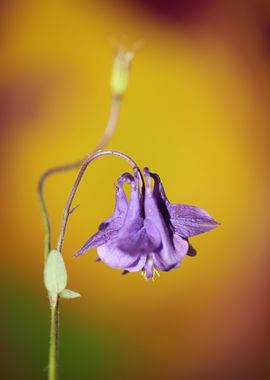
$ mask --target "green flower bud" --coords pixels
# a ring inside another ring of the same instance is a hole
[[[134,56],[134,52],[132,51],[126,51],[122,48],[120,48],[117,53],[114,60],[111,79],[111,89],[113,94],[116,95],[122,95],[126,92],[128,85],[130,72],[131,62]]]

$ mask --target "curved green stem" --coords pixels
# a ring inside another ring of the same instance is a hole
[[[45,193],[45,185],[46,181],[51,175],[76,169],[80,167],[86,158],[82,158],[73,162],[53,167],[45,171],[42,175],[39,180],[38,187],[38,194],[39,200],[44,226],[45,235],[44,244],[44,253],[45,261],[51,249],[51,228],[49,214],[48,209],[46,204]],[[102,137],[100,141],[93,150],[90,154],[92,154],[97,151],[104,148],[107,144],[112,136],[115,130],[119,116],[120,108],[121,104],[122,96],[118,95],[113,95],[112,98],[111,108],[107,124],[104,132]]]

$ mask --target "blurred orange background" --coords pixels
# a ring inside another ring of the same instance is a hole
[[[96,263],[94,250],[76,259],[71,258],[102,221],[113,212],[115,179],[129,168],[119,159],[109,158],[98,160],[88,170],[75,201],[81,205],[71,217],[63,252],[69,273],[68,287],[82,293],[81,299],[61,302],[60,379],[104,379],[241,380],[265,380],[270,378],[269,230],[269,96],[270,8],[268,1],[165,1],[60,1],[6,0],[0,4],[0,87],[2,250],[1,282],[2,294],[2,327],[1,370],[5,379],[46,379],[49,326],[48,300],[43,285],[43,228],[36,192],[38,177],[48,167],[82,157],[95,146],[103,132],[110,106],[110,75],[113,56],[110,41],[125,35],[130,43],[143,41],[134,59],[130,87],[124,99],[119,124],[108,147],[128,153],[142,166],[148,166],[161,176],[169,199],[176,203],[194,204],[207,210],[222,225],[210,233],[190,239],[198,252],[197,257],[187,257],[179,269],[164,274],[155,282],[145,282],[138,273],[125,276],[101,263]],[[50,178],[46,188],[55,242],[65,201],[75,177],[73,172]]]

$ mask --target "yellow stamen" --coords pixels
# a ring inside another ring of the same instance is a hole
[[[156,279],[160,277],[160,274],[154,267],[153,272],[153,276],[151,278],[152,281],[154,282]],[[142,270],[141,272],[141,276],[147,281],[151,279],[150,278],[147,278],[146,271]]]

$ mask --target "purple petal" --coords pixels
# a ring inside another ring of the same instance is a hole
[[[125,192],[124,193],[123,185],[125,182],[130,183],[133,181],[133,176],[129,173],[124,173],[118,180],[118,188],[116,185],[116,201],[114,211],[112,216],[105,220],[105,223],[109,223],[113,219],[117,217],[121,217],[124,218],[128,208],[128,203]]]
[[[139,182],[137,176],[132,183],[132,189],[130,197],[130,201],[128,209],[125,220],[123,226],[119,232],[117,240],[117,247],[121,250],[128,253],[132,254],[136,252],[142,254],[151,252],[157,249],[161,242],[159,232],[153,223],[149,220],[145,220],[142,216],[142,196],[140,192]]]
[[[116,188],[116,202],[113,215],[100,224],[99,231],[92,236],[87,241],[83,246],[74,256],[79,256],[92,248],[100,246],[104,244],[115,236],[122,226],[124,222],[125,215],[128,208],[128,204],[126,196],[123,189],[123,184],[126,182],[130,183],[133,181],[133,177],[130,173],[125,173],[118,179],[118,183],[119,187]]]
[[[167,220],[163,216],[158,206],[158,200],[155,195],[152,191],[151,186],[151,180],[149,170],[145,169],[146,184],[145,199],[145,216],[155,225],[159,232],[161,239],[162,246],[157,250],[156,250],[153,258],[157,267],[162,270],[167,270],[171,269],[179,264],[182,259],[186,254],[188,250],[188,242],[177,235],[173,235]]]
[[[204,210],[200,208],[194,206],[179,204],[171,204],[169,207],[170,219],[173,226],[176,232],[183,237],[189,237],[197,235],[208,231],[220,225]]]
[[[189,249],[189,244],[186,240],[181,238],[179,235],[175,234],[173,237],[174,251],[171,251],[170,256],[171,254],[171,259],[170,261],[166,260],[164,260],[164,254],[161,253],[163,252],[156,252],[153,256],[154,266],[163,271],[168,271],[172,269],[177,268],[180,264],[183,258],[187,255],[188,255]]]
[[[123,219],[119,217],[118,218],[112,219],[110,223],[105,223],[107,222],[102,223],[99,228],[99,231],[92,236],[75,255],[75,256],[79,256],[81,255],[92,248],[94,248],[102,245],[109,241],[109,240],[114,238],[123,224]]]
[[[90,249],[94,247],[96,247],[105,243],[106,241],[106,237],[104,233],[100,231],[99,231],[93,235],[82,247],[74,256],[79,256],[81,255]]]
[[[114,217],[119,216],[123,216],[124,218],[126,211],[127,213],[128,206],[128,202],[125,193],[123,189],[123,185],[125,182],[130,183],[133,181],[133,176],[129,173],[124,173],[118,180],[118,187],[116,191],[116,203],[114,213]]]
[[[177,233],[181,236],[185,238],[197,235],[208,231],[220,225],[204,210],[199,207],[181,204],[171,204],[168,200],[165,193],[163,186],[158,175],[150,173],[154,179],[155,183],[154,188],[154,193],[158,201],[159,206],[162,212],[165,217],[170,219],[170,222]]]
[[[100,258],[105,263],[109,266],[113,268],[122,268],[127,270],[131,272],[141,270],[144,265],[146,259],[145,255],[136,254],[132,255],[122,251],[116,246],[115,242],[110,242],[99,247],[98,247],[97,251]]]
[[[143,219],[142,218],[135,221],[130,225],[129,229],[124,228],[119,232],[119,236],[117,240],[117,244],[118,248],[124,251],[132,254],[133,253],[138,252],[142,254],[151,252],[157,249],[160,245],[161,241],[160,237],[159,232],[156,227],[152,223],[149,219],[146,227]],[[148,228],[151,223],[152,225],[151,229]]]
[[[141,255],[139,255],[136,261],[131,264],[130,266],[124,268],[130,272],[136,272],[141,270],[144,266],[146,261],[147,255],[143,254]]]

